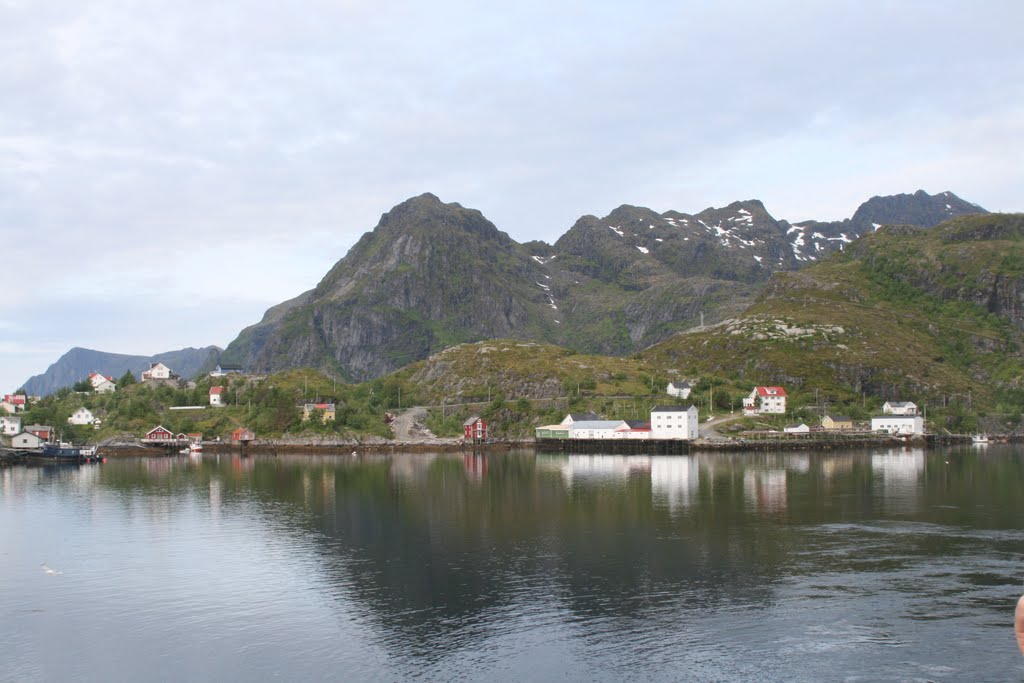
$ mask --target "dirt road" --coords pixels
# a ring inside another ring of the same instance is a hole
[[[410,408],[396,416],[391,426],[395,440],[410,442],[429,440],[434,436],[423,424],[428,414],[426,408],[418,406]]]

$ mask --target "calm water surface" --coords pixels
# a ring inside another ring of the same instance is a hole
[[[1012,607],[1024,588],[1024,451],[992,445],[984,450],[855,452],[842,454],[722,455],[676,457],[549,456],[530,453],[454,455],[220,457],[128,459],[81,467],[0,469],[0,681],[432,680],[953,681],[1023,680],[1024,664],[1012,635]]]

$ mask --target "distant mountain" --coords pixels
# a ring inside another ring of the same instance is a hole
[[[833,223],[809,221],[796,225],[772,217],[760,201],[749,200],[691,215],[670,210],[662,214],[640,207],[622,206],[603,218],[583,216],[553,246],[539,241],[519,245],[477,211],[424,194],[397,205],[339,261],[314,289],[268,310],[262,321],[246,329],[227,347],[222,360],[264,373],[306,365],[358,381],[376,377],[459,343],[499,338],[547,342],[591,353],[628,354],[704,323],[711,324],[739,314],[753,301],[775,272],[797,270],[850,243],[882,222],[932,227],[944,217],[985,211],[948,193],[932,196],[920,191],[914,194],[872,198],[851,219]]]
[[[31,377],[23,386],[30,395],[48,395],[62,388],[71,386],[95,372],[118,379],[128,370],[137,376],[155,362],[162,362],[182,377],[191,378],[215,364],[222,349],[215,346],[209,346],[201,349],[189,348],[148,356],[117,354],[75,347],[63,355],[42,374]]]

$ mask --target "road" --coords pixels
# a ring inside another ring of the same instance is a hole
[[[408,409],[396,416],[391,426],[395,440],[409,442],[424,441],[435,436],[422,425],[428,414],[427,409],[421,406],[417,406]]]
[[[717,431],[717,427],[729,422],[741,419],[744,415],[742,412],[738,413],[727,414],[699,424],[699,437],[711,440],[732,438],[724,435]]]

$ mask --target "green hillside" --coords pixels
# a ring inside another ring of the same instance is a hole
[[[1024,403],[1022,349],[1024,312],[1024,215],[988,215],[957,218],[930,230],[905,227],[883,228],[856,241],[844,251],[798,272],[777,273],[755,303],[742,316],[699,332],[678,335],[640,354],[655,367],[672,367],[691,374],[712,373],[741,383],[780,384],[796,392],[799,401],[827,400],[841,404],[894,399],[914,400],[931,406],[1000,414],[1017,420]]]

